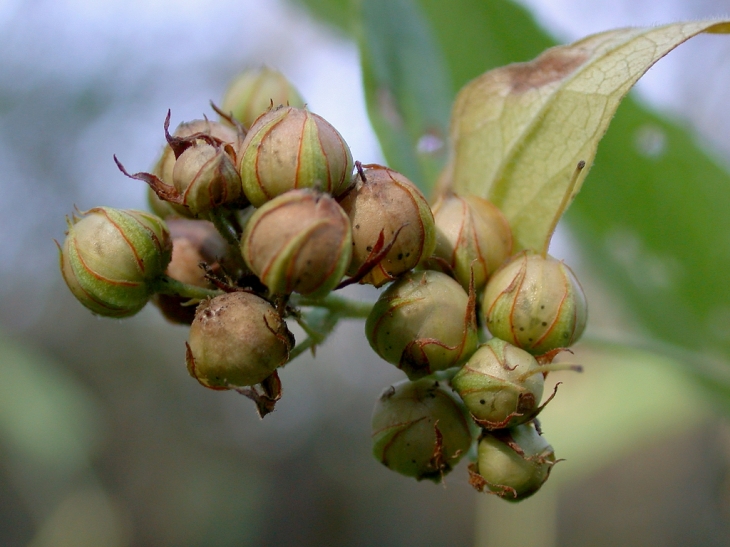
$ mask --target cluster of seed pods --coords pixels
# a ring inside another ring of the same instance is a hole
[[[120,171],[149,185],[151,213],[98,207],[71,218],[61,253],[61,273],[75,297],[95,314],[120,318],[135,314],[151,299],[169,321],[191,325],[185,354],[188,371],[204,387],[220,390],[234,389],[254,400],[261,417],[271,411],[283,392],[277,370],[300,353],[286,320],[294,320],[315,337],[299,308],[326,304],[331,292],[355,282],[386,286],[367,317],[365,333],[375,353],[404,372],[408,379],[386,389],[376,403],[372,423],[373,454],[386,466],[406,476],[440,481],[477,441],[479,454],[469,470],[474,487],[517,501],[538,491],[556,460],[535,419],[540,410],[545,375],[563,367],[552,364],[553,356],[579,339],[586,322],[585,295],[571,270],[559,260],[527,251],[514,254],[509,224],[497,207],[477,196],[442,195],[432,207],[416,186],[403,175],[384,166],[355,162],[343,137],[328,121],[306,109],[297,92],[279,72],[262,69],[246,72],[231,87],[219,110],[221,121],[199,120],[181,124],[170,134],[169,113],[163,128],[167,143],[152,171],[130,174],[118,159]]]

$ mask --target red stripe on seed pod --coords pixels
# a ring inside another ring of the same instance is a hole
[[[131,249],[137,263],[140,271],[143,272],[145,271],[145,267],[144,262],[140,257],[136,249],[119,225],[114,221],[110,217],[104,209],[99,209],[102,213],[117,230],[130,248]],[[132,217],[134,221],[140,224],[136,218]]]

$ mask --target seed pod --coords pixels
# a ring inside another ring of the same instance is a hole
[[[238,76],[229,87],[223,100],[221,110],[226,113],[230,113],[248,129],[258,117],[270,109],[281,105],[304,108],[304,101],[294,87],[282,73],[276,70],[264,66],[259,68],[248,69]]]
[[[294,344],[294,339],[285,322],[272,306],[264,299],[246,292],[234,292],[218,296],[199,305],[188,338],[187,366],[189,373],[203,385],[212,389],[226,389],[258,384],[268,377],[280,366],[287,362],[290,351]]]
[[[112,209],[107,207],[96,207],[70,220],[60,259],[61,271],[67,285],[76,298],[94,313],[110,317],[125,317],[133,315],[144,307],[152,293],[151,282],[163,273],[171,258],[172,246],[168,230],[164,222],[156,216],[141,211]]]
[[[383,292],[366,320],[366,335],[371,346],[380,357],[401,369],[413,380],[456,366],[469,357],[477,347],[478,341],[474,303],[459,284],[445,274],[433,271],[407,272]]]
[[[484,433],[478,444],[478,461],[476,467],[472,464],[469,468],[470,474],[470,483],[481,493],[486,490],[508,501],[518,502],[537,492],[547,479],[552,468],[556,461],[553,448],[549,444],[538,432],[532,422],[514,428]]]
[[[198,133],[219,139],[222,143],[231,145],[235,151],[240,147],[241,141],[241,136],[236,130],[221,123],[205,119],[180,123],[171,136],[178,138],[186,138]],[[173,170],[176,159],[175,155],[169,144],[166,144],[153,170],[153,174],[169,185],[173,185]]]
[[[239,149],[242,138],[235,130],[218,122],[210,121],[206,119],[180,123],[173,133],[173,137],[184,138],[199,133],[219,139],[223,143],[228,144],[235,150]],[[148,197],[152,211],[162,218],[175,215],[190,218],[195,217],[188,208],[165,201],[159,198],[155,192],[150,187]],[[173,171],[176,161],[175,154],[169,144],[166,144],[153,170],[152,174],[168,185],[173,186]]]
[[[507,220],[498,208],[488,201],[475,195],[458,196],[454,194],[449,194],[440,198],[432,208],[436,227],[436,246],[433,255],[445,261],[451,268],[456,278],[467,291],[473,270],[475,290],[482,291],[489,277],[512,254],[512,234]]]
[[[218,269],[221,261],[224,261],[228,250],[228,246],[213,224],[207,221],[176,218],[170,218],[167,222],[173,247],[172,252],[172,258],[165,272],[171,278],[190,285],[207,288],[213,288],[211,283],[205,277],[205,273],[199,264],[206,263],[213,272]],[[191,324],[195,315],[196,305],[183,305],[191,299],[183,297],[161,294],[155,294],[153,302],[168,320],[174,323]]]
[[[461,398],[477,423],[482,427],[488,429],[499,429],[514,426],[531,420],[536,414],[543,394],[544,384],[543,370],[534,357],[528,353],[497,338],[493,338],[478,349],[456,375],[451,379],[451,385]]]
[[[562,262],[550,257],[523,251],[515,256],[488,280],[481,307],[487,327],[493,335],[509,342],[535,355],[546,353],[554,349],[568,347],[578,340],[582,334],[587,320],[587,306],[584,293],[572,270]]]
[[[288,294],[295,292],[316,298],[326,295],[340,282],[351,259],[351,231],[348,217],[331,196],[310,190],[292,190],[268,202],[254,212],[246,224],[241,242],[242,255],[247,264],[272,294]]]
[[[361,281],[379,287],[403,273],[412,269],[431,256],[435,246],[435,230],[433,216],[426,200],[416,186],[400,173],[379,165],[365,165],[363,170],[355,176],[355,184],[339,202],[350,218],[353,229],[353,256],[348,275],[355,275],[368,260],[382,233],[386,242],[394,242],[388,253]]]
[[[182,202],[195,217],[204,215],[213,209],[223,206],[237,207],[245,205],[240,177],[229,152],[223,146],[215,145],[205,142],[197,141],[188,148],[177,158],[173,170],[173,184],[175,188],[182,197]]]
[[[245,194],[254,207],[259,207],[269,200],[292,189],[311,188],[337,196],[349,186],[353,167],[352,157],[346,142],[333,126],[321,117],[306,110],[292,107],[280,107],[271,110],[259,117],[251,127],[242,145],[239,160],[240,173]]]
[[[435,381],[424,379],[416,382],[404,381],[387,388],[381,395],[375,406],[372,421],[373,456],[389,469],[418,480],[428,479],[438,483],[454,467],[470,447],[472,439],[466,418],[461,408],[454,398]]]

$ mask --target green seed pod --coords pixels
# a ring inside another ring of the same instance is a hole
[[[497,338],[493,338],[478,349],[456,375],[451,379],[451,385],[461,398],[477,423],[482,427],[488,429],[499,429],[514,426],[528,421],[534,417],[538,411],[544,388],[543,369],[532,355]]]
[[[379,287],[417,266],[432,255],[436,242],[433,215],[426,199],[413,183],[400,173],[379,165],[366,165],[361,167],[358,163],[359,173],[355,175],[355,184],[339,202],[350,218],[353,229],[353,260],[347,275],[355,275],[361,267],[367,263],[380,238],[393,245],[388,252],[361,281]]]
[[[218,270],[221,262],[225,261],[228,253],[228,246],[213,224],[207,221],[178,218],[169,218],[167,222],[172,242],[172,258],[165,272],[170,277],[178,281],[194,286],[206,288],[214,288],[210,282],[206,279],[204,270],[200,267],[201,263],[207,264],[213,272]],[[152,301],[160,310],[166,319],[174,323],[191,324],[195,315],[196,305],[184,305],[191,299],[184,297],[161,294],[155,294]]]
[[[279,107],[271,110],[259,117],[251,127],[242,145],[239,160],[240,173],[245,194],[254,207],[259,207],[269,200],[292,189],[311,188],[337,196],[346,190],[350,183],[353,163],[348,145],[336,129],[321,117],[306,110],[292,107]]]
[[[220,123],[205,119],[181,123],[173,133],[173,137],[182,138],[189,137],[197,133],[201,133],[218,139],[222,142],[231,146],[234,150],[238,150],[242,139],[238,132],[231,128]],[[186,207],[161,200],[153,190],[148,188],[148,201],[153,212],[162,218],[170,216],[180,216],[186,218],[194,218],[194,214]],[[155,176],[168,185],[173,186],[173,171],[176,161],[176,157],[170,145],[166,144],[152,172]]]
[[[569,347],[581,337],[587,321],[587,305],[583,290],[570,268],[562,262],[550,257],[523,251],[515,256],[489,279],[482,301],[482,311],[487,327],[494,336],[505,340],[535,355],[543,354],[555,349]]]
[[[61,271],[67,285],[76,298],[94,313],[110,317],[129,317],[142,309],[152,294],[151,282],[162,275],[171,258],[172,244],[168,230],[164,222],[156,216],[141,211],[112,209],[107,207],[97,207],[80,214],[81,218],[74,217],[69,223],[60,258]]]
[[[445,274],[433,271],[407,272],[383,292],[366,320],[366,335],[371,346],[380,357],[401,369],[413,380],[459,365],[473,353],[478,344],[478,338],[474,302],[457,282]]]
[[[454,194],[449,194],[440,198],[432,208],[436,227],[436,247],[433,254],[447,263],[457,279],[467,291],[473,273],[475,291],[481,291],[486,284],[488,278],[512,253],[512,234],[507,220],[498,208],[488,201],[475,195],[458,196]]]
[[[536,429],[533,423],[527,423],[514,428],[485,433],[479,441],[477,466],[470,466],[471,484],[479,491],[488,491],[508,501],[518,502],[537,492],[547,479],[552,468],[556,461],[553,449]]]
[[[182,197],[183,205],[195,216],[204,215],[213,209],[224,206],[237,207],[245,205],[240,177],[231,156],[232,151],[227,151],[226,147],[214,145],[198,140],[195,144],[186,149],[176,160],[173,170],[173,184],[175,188]]]
[[[299,93],[283,74],[276,70],[265,67],[248,69],[238,76],[231,84],[226,93],[222,103],[221,110],[226,113],[231,113],[244,127],[249,128],[258,117],[272,108],[280,105],[304,108],[305,104]]]
[[[268,288],[271,294],[288,294],[295,292],[317,298],[325,295],[335,288],[342,278],[351,258],[351,230],[348,217],[331,196],[310,190],[292,190],[269,201],[253,213],[246,224],[241,241],[242,254],[248,266]]]
[[[268,377],[280,366],[287,362],[294,340],[284,321],[271,304],[262,298],[246,292],[234,292],[225,294],[203,302],[199,305],[188,337],[187,366],[190,375],[206,387],[219,390],[258,384]]]
[[[455,466],[471,445],[472,438],[465,415],[457,402],[439,383],[432,380],[424,379],[416,382],[404,381],[388,388],[381,395],[375,406],[372,421],[373,456],[389,469],[418,480],[428,479],[438,483]]]

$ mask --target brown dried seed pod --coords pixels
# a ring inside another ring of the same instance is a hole
[[[401,274],[414,268],[431,255],[435,246],[435,230],[433,216],[425,198],[413,183],[400,173],[380,165],[364,165],[362,170],[355,176],[353,186],[339,202],[350,218],[353,230],[353,256],[348,275],[354,275],[367,262],[381,235],[387,243],[396,240],[389,252],[361,281],[379,287]]]
[[[190,330],[186,360],[189,373],[203,385],[213,389],[227,389],[258,384],[267,378],[280,366],[287,362],[294,340],[284,321],[271,304],[261,297],[245,292],[232,292],[201,302]]]

